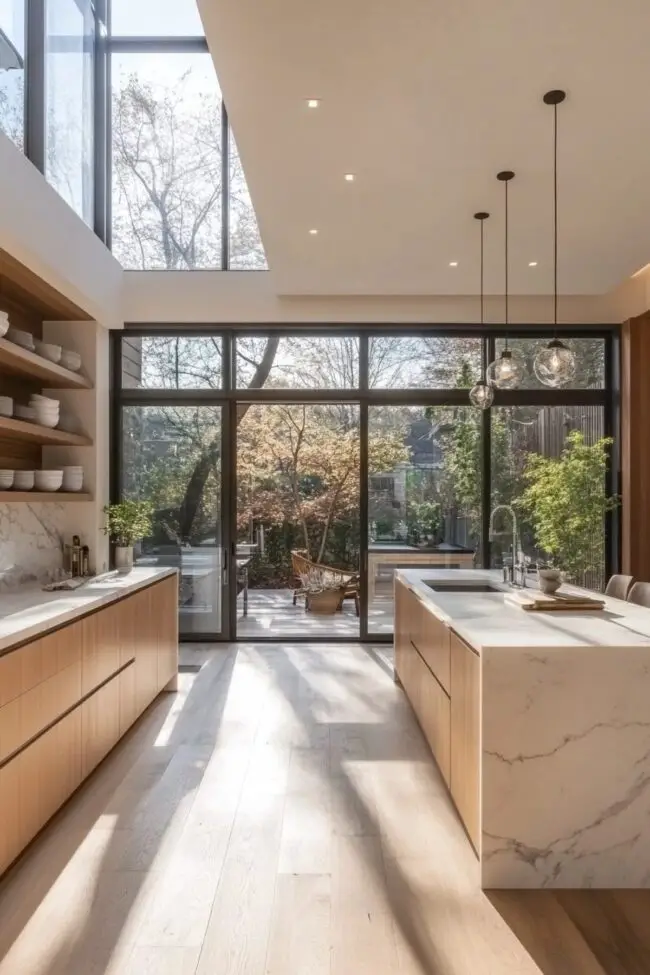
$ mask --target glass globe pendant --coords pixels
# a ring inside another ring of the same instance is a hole
[[[544,385],[555,388],[567,385],[576,375],[576,359],[574,353],[558,339],[553,339],[547,347],[538,353],[534,362],[534,370],[537,377]]]
[[[494,390],[492,386],[487,383],[483,378],[470,389],[469,397],[471,404],[475,407],[484,410],[488,409],[492,406],[494,399]]]
[[[474,407],[485,410],[490,408],[494,400],[494,388],[486,382],[485,373],[485,358],[483,358],[481,379],[472,388],[469,393],[470,402]],[[484,323],[484,222],[490,215],[486,212],[479,212],[474,214],[474,218],[480,222],[480,315],[481,327]],[[483,351],[482,356],[486,355]]]
[[[525,369],[523,360],[518,356],[514,355],[511,350],[506,347],[498,358],[488,366],[486,377],[488,382],[501,389],[512,389],[517,388],[523,379]]]
[[[553,107],[554,113],[553,133],[554,151],[554,162],[553,166],[554,184],[553,192],[554,214],[554,312],[555,337],[547,346],[537,354],[534,361],[534,372],[541,383],[552,388],[556,388],[567,385],[574,377],[576,372],[576,359],[574,353],[557,338],[558,310],[558,198],[557,107],[566,99],[566,93],[561,90],[551,90],[543,96],[544,103]]]

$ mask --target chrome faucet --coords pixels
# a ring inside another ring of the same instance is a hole
[[[512,557],[509,575],[509,580],[511,584],[515,585],[515,565],[517,556],[518,544],[518,531],[516,514],[512,506],[505,504],[498,504],[492,511],[490,515],[489,530],[489,539],[493,540],[498,533],[494,531],[494,525],[495,515],[501,511],[506,511],[511,515],[512,521]],[[508,571],[504,565],[504,581],[508,581]],[[522,571],[522,585],[525,585],[525,567]]]

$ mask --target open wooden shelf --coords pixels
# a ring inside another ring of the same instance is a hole
[[[4,338],[0,338],[0,371],[29,377],[38,380],[47,388],[76,389],[92,389],[92,383],[85,377],[64,368]]]
[[[41,492],[35,490],[27,491],[9,490],[11,491],[0,491],[0,502],[53,502],[57,503],[66,502],[88,502],[92,500],[92,495],[82,492],[65,492],[61,491]]]
[[[23,442],[40,444],[46,446],[92,446],[92,441],[86,436],[61,430],[56,428],[52,429],[28,421],[0,416],[0,438],[16,440]]]

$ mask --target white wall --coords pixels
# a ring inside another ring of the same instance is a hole
[[[243,272],[197,271],[188,272],[130,271],[124,273],[123,315],[126,322],[194,323],[214,322],[221,323],[342,323],[382,323],[477,322],[479,317],[479,302],[477,296],[413,297],[384,297],[280,296],[275,293],[272,272]],[[617,311],[607,297],[565,296],[560,299],[560,320],[565,323],[618,323]],[[511,322],[526,324],[543,324],[552,322],[553,305],[551,296],[515,297],[511,299]],[[486,298],[486,321],[503,322],[503,298]]]
[[[47,182],[42,175],[25,157],[4,134],[0,131],[0,246],[94,318],[109,327],[122,326],[121,299],[123,273],[119,264],[92,231]]]

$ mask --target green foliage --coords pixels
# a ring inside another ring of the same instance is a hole
[[[110,536],[113,541],[120,546],[128,547],[150,534],[152,527],[152,515],[153,505],[148,501],[125,500],[119,503],[105,506],[103,510],[106,517],[104,532]]]
[[[611,438],[603,438],[591,445],[586,444],[583,434],[573,430],[567,435],[564,448],[559,458],[546,458],[538,454],[528,454],[524,477],[527,486],[517,503],[529,514],[534,527],[536,542],[569,576],[575,579],[585,572],[599,570],[604,559],[603,540],[603,523],[605,514],[618,506],[618,498],[606,496],[604,486]]]

